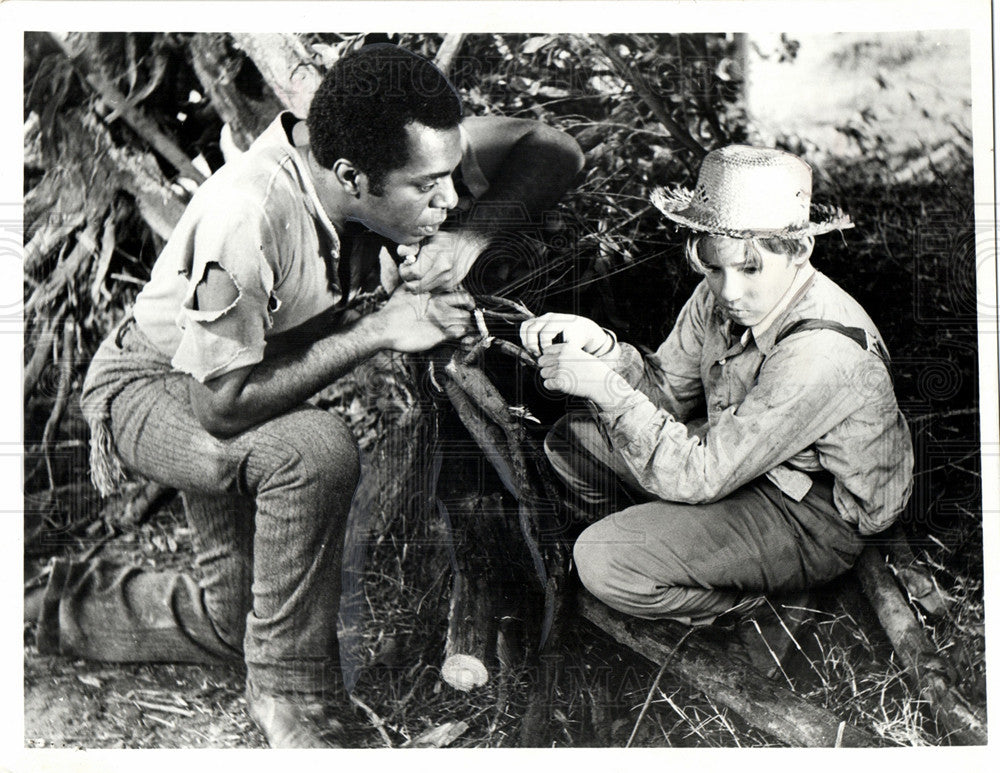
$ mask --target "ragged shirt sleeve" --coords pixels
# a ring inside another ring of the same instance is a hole
[[[245,366],[256,364],[263,359],[266,330],[272,326],[272,291],[275,281],[274,261],[278,250],[266,213],[258,203],[248,198],[235,197],[206,208],[192,232],[188,265],[185,270],[188,286],[185,299],[175,321],[182,332],[179,346],[172,360],[172,365],[204,382]],[[196,289],[208,271],[216,267],[221,268],[233,283],[236,295],[232,303],[222,309],[201,309],[197,308]]]
[[[598,412],[608,428],[610,437],[633,473],[650,494],[666,500],[690,503],[714,502],[810,446],[862,406],[871,379],[859,377],[859,373],[871,374],[869,358],[851,341],[834,332],[821,331],[813,337],[791,337],[765,359],[756,382],[741,403],[724,411],[701,438],[689,433],[685,426],[639,391],[632,392],[612,410]]]
[[[703,281],[684,305],[670,334],[654,355],[644,357],[632,346],[626,343],[619,343],[607,354],[600,358],[605,361],[635,389],[645,396],[657,407],[667,412],[676,420],[686,422],[704,402],[704,390],[700,371],[707,317],[711,312],[707,285]]]

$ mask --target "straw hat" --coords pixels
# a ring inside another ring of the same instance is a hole
[[[693,230],[739,238],[783,236],[794,237],[819,234],[853,227],[851,219],[838,208],[811,205],[812,171],[808,164],[796,156],[780,150],[733,145],[709,152],[703,160],[694,192],[680,187],[670,190],[658,188],[651,194],[651,201],[668,218]],[[810,222],[810,214],[818,218]]]

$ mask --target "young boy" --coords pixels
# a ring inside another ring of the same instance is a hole
[[[703,624],[736,607],[745,608],[762,594],[799,591],[831,579],[850,568],[863,548],[862,536],[886,529],[903,509],[911,491],[913,456],[908,429],[896,403],[883,344],[875,326],[860,304],[810,264],[815,235],[854,225],[839,211],[810,223],[811,168],[798,157],[776,150],[732,145],[707,154],[694,191],[656,192],[652,200],[666,217],[692,230],[685,247],[690,265],[705,277],[682,309],[670,335],[653,356],[644,357],[587,318],[550,313],[522,324],[521,341],[537,357],[545,387],[591,400],[593,415],[568,415],[556,424],[545,443],[553,467],[583,505],[605,517],[588,527],[576,541],[573,557],[584,587],[608,605],[633,615]],[[612,481],[619,483],[638,504],[619,510]]]

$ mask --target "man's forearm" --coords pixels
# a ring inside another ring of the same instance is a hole
[[[300,405],[319,391],[389,344],[379,318],[369,314],[350,325],[300,347],[288,348],[276,355],[266,356],[262,362],[204,384],[192,383],[192,402],[198,417],[211,433],[224,437],[234,435]]]

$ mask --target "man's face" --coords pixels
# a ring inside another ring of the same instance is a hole
[[[405,166],[390,171],[385,177],[381,195],[372,195],[366,178],[361,185],[361,197],[356,218],[372,230],[400,244],[414,244],[435,234],[446,217],[448,210],[456,206],[459,201],[450,176],[460,162],[462,155],[459,129],[436,130],[419,123],[411,123],[406,128],[410,159]]]
[[[735,322],[746,327],[752,327],[764,319],[790,287],[801,262],[795,262],[785,255],[775,254],[759,244],[758,249],[762,260],[760,269],[746,263],[744,240],[721,236],[707,236],[698,243],[698,256],[707,271],[706,276],[710,289],[723,313]]]

